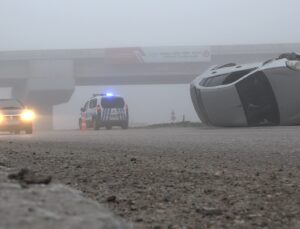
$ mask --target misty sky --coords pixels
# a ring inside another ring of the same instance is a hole
[[[57,0],[0,0],[0,50],[41,49],[88,48],[94,48],[124,46],[182,45],[242,44],[253,43],[299,42],[300,38],[299,19],[300,0],[169,0]]]
[[[300,37],[299,23],[300,19],[300,0],[158,0],[19,0],[0,0],[0,50],[61,49],[96,48],[127,46],[156,46],[191,45],[214,45],[300,42]],[[169,121],[171,110],[175,110],[179,120],[184,113],[187,119],[195,121],[197,118],[191,103],[189,93],[189,85],[167,85],[131,86],[112,86],[117,93],[123,95],[129,103],[131,122],[155,123]],[[98,87],[77,87],[75,92],[69,103],[60,105],[55,107],[55,126],[62,128],[76,128],[80,106],[94,93],[103,91],[106,87],[96,86]],[[0,90],[0,96],[8,96],[10,89]]]

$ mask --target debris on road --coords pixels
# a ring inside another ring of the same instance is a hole
[[[117,199],[116,196],[112,195],[113,196],[109,196],[106,200],[108,202],[116,202]]]
[[[30,170],[26,168],[22,168],[24,169],[19,170],[19,172],[10,174],[8,176],[9,179],[16,180],[20,182],[20,184],[26,185],[35,184],[50,184],[52,177],[50,176],[48,176],[37,174]]]
[[[130,161],[134,163],[138,162],[137,161],[137,159],[135,158],[131,158]]]
[[[29,138],[16,138],[12,136],[4,136],[0,143],[0,162],[15,168],[29,168],[37,174],[52,175],[53,180],[69,185],[83,192],[85,196],[103,204],[116,214],[124,218],[138,229],[168,228],[222,228],[227,229],[253,228],[296,229],[300,220],[300,165],[300,127],[220,129],[184,128],[132,129],[125,133],[121,129],[108,132],[89,132],[86,136],[74,131],[58,131],[37,134]],[[31,185],[23,191],[28,191],[41,185]],[[36,208],[32,208],[27,214],[36,213]],[[13,140],[15,144],[9,145],[8,140]],[[46,151],[52,152],[48,154],[40,153]],[[52,183],[44,187],[53,187]],[[19,184],[12,184],[20,188]]]
[[[49,180],[35,177],[34,180],[29,180],[29,175],[33,176],[31,170],[23,169],[16,173],[10,173],[12,169],[2,167],[0,170],[0,228],[45,229],[59,228],[86,229],[132,229],[132,226],[113,214],[95,201],[84,197],[81,192],[61,184],[49,184]],[[47,183],[50,185],[37,185],[31,186],[26,189],[21,188],[18,184],[13,183],[11,179],[19,179],[32,183]]]
[[[205,216],[209,216],[220,215],[224,212],[220,209],[214,208],[210,208],[205,207],[201,208],[198,208],[197,207],[196,212],[201,214]]]

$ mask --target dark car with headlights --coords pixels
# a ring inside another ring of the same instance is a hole
[[[34,112],[33,111],[28,109],[19,101],[15,99],[0,99],[0,131],[9,131],[9,132],[18,134],[22,131],[25,131],[27,135],[28,134],[32,134],[33,130],[33,123],[35,116]]]

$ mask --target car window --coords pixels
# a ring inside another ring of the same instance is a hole
[[[95,108],[97,104],[97,99],[92,99],[91,101],[90,99],[89,108]]]
[[[250,69],[249,69],[233,72],[232,73],[219,75],[203,79],[199,84],[201,86],[210,87],[222,85],[226,85],[234,82],[246,75],[255,70],[257,68],[252,68]]]
[[[222,74],[224,75],[220,75],[207,78],[203,79],[200,83],[200,86],[210,87],[222,85],[222,84],[226,78],[228,74]]]
[[[88,107],[89,101],[87,101],[84,106],[85,111]]]
[[[123,108],[125,104],[124,99],[120,97],[105,97],[103,98],[102,98],[101,102],[101,106],[104,108]]]
[[[0,109],[21,109],[23,108],[23,104],[21,104],[18,100],[4,99],[5,100],[0,100]]]

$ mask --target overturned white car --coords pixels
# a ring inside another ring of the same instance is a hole
[[[214,66],[198,77],[191,83],[191,95],[194,107],[200,119],[204,124],[218,126],[252,126],[275,125],[300,125],[300,55],[293,53],[281,54],[278,58],[259,63],[239,65],[232,63],[221,66]]]

